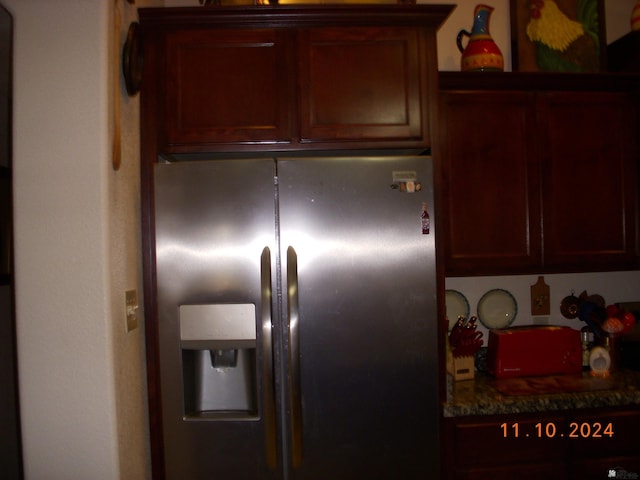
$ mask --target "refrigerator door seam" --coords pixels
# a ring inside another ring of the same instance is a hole
[[[276,251],[275,258],[275,283],[276,287],[274,308],[276,313],[275,333],[276,337],[276,348],[274,352],[276,363],[277,373],[276,386],[280,402],[278,406],[280,432],[282,433],[282,439],[280,444],[281,452],[280,458],[283,463],[283,480],[289,480],[289,471],[287,465],[289,454],[289,441],[285,433],[287,429],[287,409],[284,401],[287,393],[287,384],[284,366],[284,362],[287,340],[284,336],[284,322],[283,291],[283,283],[280,228],[280,199],[278,169],[278,160],[274,157],[273,162],[274,166],[273,185],[274,215],[275,247]]]

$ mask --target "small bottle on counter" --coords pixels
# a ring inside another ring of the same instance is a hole
[[[614,371],[619,369],[620,360],[619,343],[619,334],[615,333],[608,333],[604,338],[603,347],[609,352],[610,360],[610,370]]]
[[[427,203],[423,201],[422,208],[421,220],[422,230],[422,234],[429,234],[430,232],[430,218],[427,207]]]
[[[584,326],[581,330],[582,357],[582,367],[583,371],[590,371],[590,351],[593,345],[593,338],[594,338],[592,330],[588,326]]]

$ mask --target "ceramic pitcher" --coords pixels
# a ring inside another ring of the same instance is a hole
[[[474,20],[472,31],[461,30],[458,34],[456,40],[457,46],[462,54],[461,63],[461,71],[504,71],[504,65],[503,55],[491,36],[489,29],[489,20],[494,8],[487,5],[480,4],[475,7],[474,14]],[[467,47],[463,47],[462,41],[464,37],[468,37]]]
[[[640,31],[640,0],[637,0],[632,10],[631,17],[631,27],[632,31]]]

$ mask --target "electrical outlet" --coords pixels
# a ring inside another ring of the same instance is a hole
[[[134,288],[134,290],[127,290],[125,293],[125,302],[126,324],[126,331],[129,332],[137,328],[138,326],[138,307],[137,292]]]

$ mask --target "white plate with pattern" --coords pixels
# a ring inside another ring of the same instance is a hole
[[[451,289],[447,289],[445,292],[446,308],[446,313],[450,329],[454,325],[459,317],[463,316],[467,319],[469,318],[470,308],[467,298],[459,291]]]
[[[494,329],[505,328],[512,324],[517,315],[517,302],[511,293],[503,289],[494,289],[485,293],[478,302],[477,311],[478,318],[482,324],[489,329]]]

